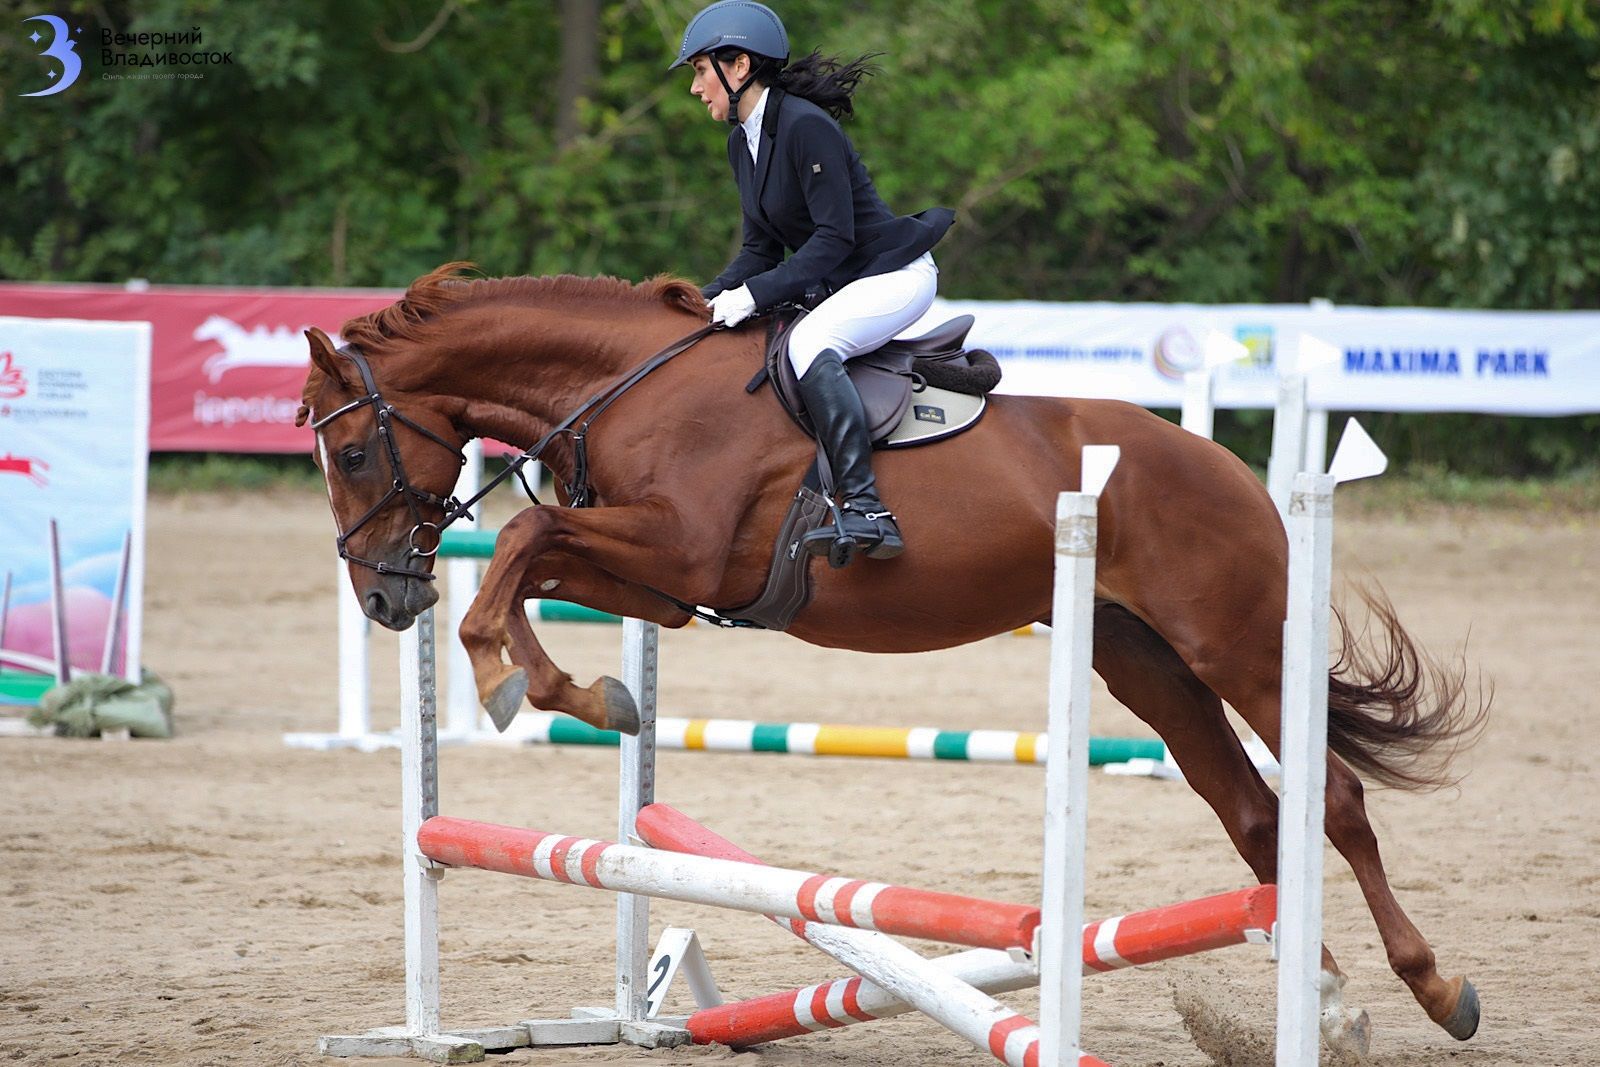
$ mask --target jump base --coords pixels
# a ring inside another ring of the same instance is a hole
[[[576,1008],[571,1019],[528,1020],[512,1026],[457,1030],[429,1036],[409,1034],[404,1027],[384,1027],[358,1035],[323,1036],[318,1043],[318,1053],[332,1057],[408,1057],[441,1064],[461,1064],[483,1062],[489,1053],[503,1053],[519,1048],[627,1044],[646,1049],[678,1047],[692,1042],[683,1017],[668,1017],[639,1021],[620,1020],[612,1010],[599,1008]]]

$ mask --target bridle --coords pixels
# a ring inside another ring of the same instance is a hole
[[[371,406],[376,420],[378,436],[383,443],[389,459],[392,480],[389,490],[349,528],[340,530],[336,542],[340,558],[374,570],[380,574],[392,574],[429,581],[437,578],[432,573],[409,566],[399,566],[354,555],[348,548],[348,540],[398,497],[404,500],[414,523],[407,536],[407,564],[414,560],[431,558],[438,552],[443,531],[461,505],[454,497],[442,497],[413,485],[407,476],[394,431],[394,422],[405,425],[448,450],[457,457],[460,467],[468,461],[461,449],[404,414],[382,398],[366,358],[354,344],[345,344],[335,352],[353,361],[361,375],[366,394],[312,423],[311,429],[317,432],[333,421],[364,406]],[[423,519],[423,506],[440,508],[445,516],[438,524]],[[417,537],[424,530],[433,531],[432,548],[419,547]]]
[[[517,476],[535,506],[540,503],[520,471],[525,464],[539,459],[556,436],[567,435],[573,439],[574,478],[565,485],[571,507],[590,506],[595,491],[589,481],[587,433],[594,420],[640,380],[717,329],[709,324],[677,340],[589,398],[533,446],[510,460],[505,468],[465,502],[417,488],[406,475],[393,424],[401,423],[450,451],[463,467],[467,461],[462,449],[413,420],[382,398],[365,356],[355,344],[341,345],[334,354],[350,359],[358,368],[366,394],[311,423],[311,429],[318,432],[332,421],[362,407],[371,406],[388,457],[392,479],[390,489],[349,528],[341,530],[335,540],[340,558],[378,572],[427,581],[437,580],[435,574],[410,565],[415,560],[432,558],[439,552],[443,531],[458,519],[471,516],[470,509],[508,477]],[[397,498],[404,500],[414,523],[407,536],[406,566],[355,556],[348,548],[348,540]],[[423,507],[439,508],[443,514],[437,523],[423,519]],[[418,546],[418,535],[431,530],[432,548]]]

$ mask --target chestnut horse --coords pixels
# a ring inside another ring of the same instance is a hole
[[[1286,532],[1259,479],[1229,451],[1128,403],[999,395],[975,429],[931,447],[878,453],[874,466],[907,540],[904,556],[835,570],[815,565],[815,595],[789,631],[809,643],[874,652],[915,652],[974,642],[1051,616],[1056,495],[1079,486],[1082,445],[1118,444],[1123,459],[1101,498],[1093,663],[1113,695],[1158,732],[1259,881],[1276,881],[1278,804],[1223,716],[1225,701],[1277,752],[1287,557]],[[435,602],[430,552],[469,438],[489,437],[527,448],[555,433],[541,457],[561,483],[575,481],[575,449],[562,424],[654,353],[706,327],[708,308],[690,283],[561,277],[463,280],[452,263],[416,280],[399,303],[345,324],[340,352],[319,329],[308,330],[312,363],[299,420],[317,426],[317,452],[354,588],[369,618],[398,631]],[[460,630],[483,702],[504,721],[522,700],[598,725],[637,729],[631,699],[612,678],[581,689],[547,657],[524,614],[525,599],[550,596],[676,628],[690,620],[685,604],[737,610],[763,591],[777,530],[815,452],[767,390],[744,389],[761,363],[766,330],[759,326],[712,333],[616,398],[588,431],[586,467],[593,507],[529,506],[504,525],[477,597]],[[1466,699],[1462,669],[1443,670],[1422,654],[1382,599],[1371,602],[1383,640],[1372,644],[1340,627],[1339,659],[1331,674],[1325,832],[1353,869],[1396,972],[1434,1021],[1462,1041],[1476,1030],[1479,1003],[1470,982],[1440,977],[1432,950],[1391,893],[1357,774],[1412,789],[1441,783],[1444,759],[1481,725],[1486,705]],[[1343,975],[1324,948],[1324,1033],[1332,1045],[1364,1048],[1367,1014],[1338,1004]]]

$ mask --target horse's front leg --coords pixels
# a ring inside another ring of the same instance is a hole
[[[562,597],[599,609],[672,626],[682,626],[690,615],[642,587],[618,577],[589,558],[593,544],[628,544],[652,559],[639,573],[662,573],[660,562],[635,536],[641,530],[663,533],[649,508],[570,511],[536,506],[517,514],[502,530],[476,599],[461,625],[460,636],[472,663],[481,701],[499,730],[506,729],[525,697],[537,708],[564,712],[597,727],[637,733],[639,715],[633,698],[618,680],[605,675],[586,688],[580,687],[548,657],[536,638],[525,613],[525,600],[558,591]],[[599,524],[586,521],[604,515]]]

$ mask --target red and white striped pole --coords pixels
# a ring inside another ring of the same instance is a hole
[[[809,943],[853,969],[890,998],[930,1017],[1012,1067],[1039,1067],[1039,1028],[1030,1019],[998,1002],[968,982],[895,941],[876,933],[832,928],[804,922],[785,922],[769,916]],[[640,810],[637,826],[645,841],[731,860],[759,863],[758,859],[675,809],[659,804]],[[1105,1067],[1101,1060],[1082,1054],[1077,1067]],[[707,1043],[714,1038],[697,1036],[692,1015],[688,1028],[697,1043]],[[1005,957],[1004,953],[983,951],[983,955]]]
[[[637,894],[978,947],[1000,948],[1030,947],[1040,919],[1038,908],[740,862],[667,852],[436,815],[423,823],[416,835],[420,852],[436,862]]]
[[[1093,923],[1084,928],[1084,974],[1141,965],[1243,943],[1254,938],[1264,942],[1274,920],[1276,891],[1274,886],[1262,886]],[[908,1004],[857,976],[701,1010],[690,1016],[687,1025],[696,1043],[719,1043],[739,1048],[892,1016],[913,1010]],[[985,993],[996,994],[1032,987],[1040,981],[1033,967],[996,950],[973,949],[928,961],[933,965]]]
[[[1105,920],[1083,927],[1085,974],[1139,965],[1265,938],[1275,918],[1275,886],[1259,886]],[[915,1009],[892,994],[858,976],[697,1011],[686,1024],[697,1044],[715,1043],[743,1047],[900,1014]],[[637,824],[641,837],[653,847],[721,858],[754,861],[754,857],[668,805],[656,804],[642,810]],[[1031,965],[995,950],[975,949],[927,961],[933,966],[986,993],[1009,992],[1038,984],[1038,974]]]

